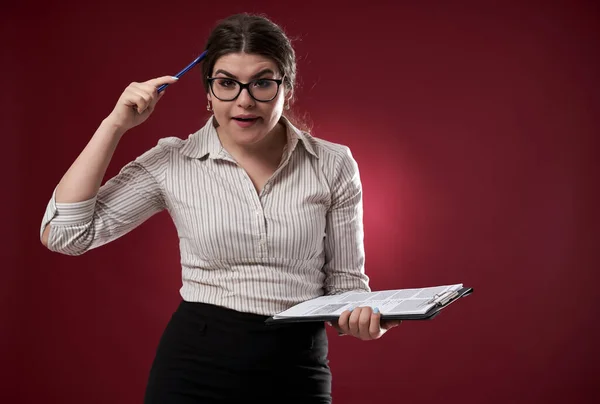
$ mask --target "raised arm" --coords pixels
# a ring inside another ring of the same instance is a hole
[[[176,78],[167,76],[140,83],[131,83],[120,97],[110,115],[104,119],[84,149],[63,176],[56,188],[43,219],[41,233],[41,240],[44,245],[52,249],[49,243],[52,225],[81,225],[85,220],[90,221],[95,211],[98,194],[104,175],[119,141],[128,130],[143,123],[152,113],[158,101],[164,93],[158,94],[156,88],[163,84],[177,82]],[[118,202],[115,196],[125,197],[135,194],[140,184],[147,184],[155,180],[137,163],[133,163],[108,185],[106,194],[113,202]],[[122,190],[117,189],[120,183]],[[145,192],[147,196],[153,192]],[[76,253],[77,248],[70,253]]]

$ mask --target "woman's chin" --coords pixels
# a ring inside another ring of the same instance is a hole
[[[258,143],[267,136],[264,131],[257,128],[252,130],[244,129],[240,129],[235,127],[231,127],[228,133],[230,140],[239,145],[252,145]]]

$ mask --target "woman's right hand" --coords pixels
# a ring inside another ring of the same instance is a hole
[[[123,133],[132,128],[145,122],[152,113],[156,104],[164,94],[164,90],[158,95],[157,88],[164,84],[172,84],[178,81],[177,77],[167,76],[153,79],[142,83],[132,82],[124,91],[117,102],[113,110],[107,119],[110,123],[118,127]]]

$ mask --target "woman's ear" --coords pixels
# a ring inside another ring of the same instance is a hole
[[[293,88],[292,90],[288,90],[285,92],[284,103],[284,109],[289,109],[291,104],[293,100]]]
[[[212,100],[212,99],[211,95],[207,93],[207,101],[208,99],[206,110],[207,108],[207,111],[211,112],[213,111]]]

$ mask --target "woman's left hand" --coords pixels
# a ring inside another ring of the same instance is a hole
[[[381,315],[376,307],[373,311],[369,306],[365,307],[358,307],[353,309],[344,311],[340,316],[337,322],[332,324],[340,333],[353,336],[362,340],[372,340],[380,338],[386,332],[390,329],[399,325],[401,320],[381,320]]]

